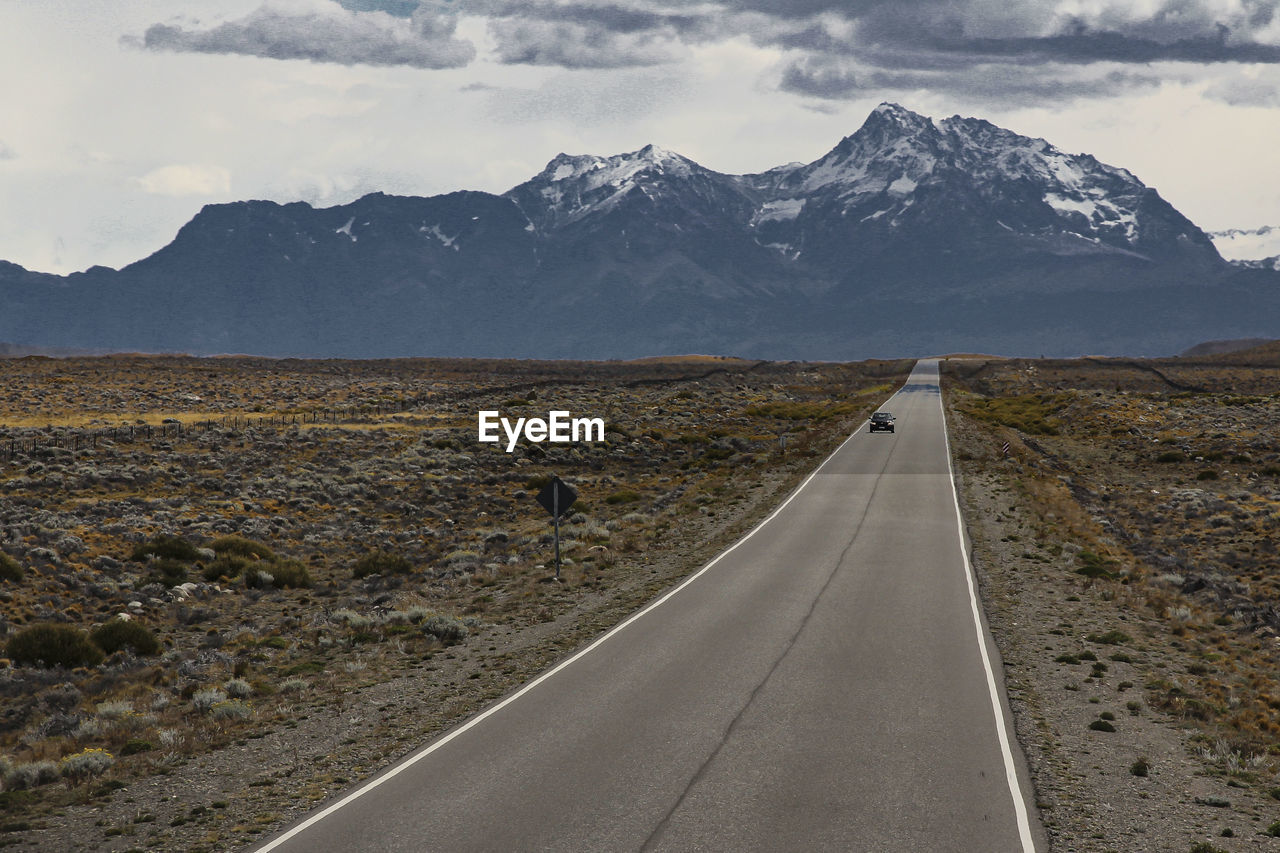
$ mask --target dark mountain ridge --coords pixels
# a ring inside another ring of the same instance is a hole
[[[501,196],[464,191],[429,198],[370,195],[331,209],[258,200],[206,206],[157,253],[117,271],[99,267],[61,278],[0,262],[0,340],[36,346],[208,353],[364,357],[425,355],[614,358],[698,351],[770,358],[840,359],[950,351],[994,351],[1015,354],[1169,354],[1206,339],[1280,336],[1280,274],[1226,265],[1203,232],[1129,172],[971,118],[933,119],[884,103],[850,136],[817,161],[741,176],[722,174],[656,146],[612,157],[557,155],[539,174]]]

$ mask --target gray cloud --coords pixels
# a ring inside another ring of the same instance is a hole
[[[863,65],[845,58],[809,57],[794,61],[784,68],[779,83],[781,89],[805,96],[827,100],[853,99],[871,96],[884,97],[886,93],[927,91],[979,98],[1007,106],[1040,104],[1047,100],[1060,102],[1083,98],[1113,95],[1118,92],[1159,86],[1163,78],[1153,73],[1139,73],[1121,67],[1085,68],[1075,65],[1047,67],[1035,66],[1029,70],[1009,65],[975,65],[944,69],[888,69]]]
[[[486,19],[498,62],[582,69],[612,69],[661,65],[679,61],[690,47],[740,36],[787,53],[779,84],[783,90],[823,100],[860,97],[887,88],[963,92],[990,98],[1059,100],[1112,95],[1152,85],[1155,75],[1149,70],[1122,71],[1114,66],[1257,64],[1280,64],[1279,0],[1161,0],[1151,7],[1121,0],[1098,0],[1067,14],[1058,0],[1027,0],[1014,4],[985,0],[653,0],[338,0],[328,4],[317,0],[314,13],[282,12],[268,4],[245,18],[200,31],[157,23],[138,42],[149,49],[230,53],[331,62],[443,68],[465,65],[476,55],[472,44],[455,37],[455,14]],[[1244,83],[1238,91],[1223,88],[1217,97],[1250,97]]]
[[[505,18],[490,21],[489,29],[496,42],[498,55],[502,62],[516,64],[551,65],[569,68],[613,68],[662,64],[674,60],[678,54],[679,42],[670,31],[641,28],[630,32],[616,31],[597,21],[580,22]]]
[[[468,64],[475,56],[474,45],[454,37],[455,20],[452,15],[440,14],[425,5],[418,5],[406,19],[381,11],[351,11],[334,4],[306,12],[285,12],[266,5],[240,20],[224,23],[207,30],[190,30],[160,23],[149,27],[141,38],[128,38],[125,42],[151,50],[247,55],[278,59],[295,59],[344,64],[399,65],[434,69],[458,67]],[[387,7],[386,2],[360,4]]]

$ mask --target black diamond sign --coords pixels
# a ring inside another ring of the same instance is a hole
[[[557,477],[553,476],[552,480],[541,491],[537,497],[537,501],[555,518],[564,516],[577,498],[576,492]]]

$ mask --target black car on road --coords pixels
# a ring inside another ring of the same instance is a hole
[[[870,419],[870,432],[883,431],[895,432],[895,419],[891,413],[880,411],[873,414]]]

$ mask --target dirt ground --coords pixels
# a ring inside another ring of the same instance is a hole
[[[1271,350],[1249,357],[1205,362],[1037,361],[965,361],[947,366],[949,419],[962,496],[990,623],[1002,652],[1020,740],[1028,756],[1043,820],[1055,851],[1224,851],[1280,849],[1280,789],[1276,780],[1280,733],[1275,543],[1280,517],[1280,377]]]

